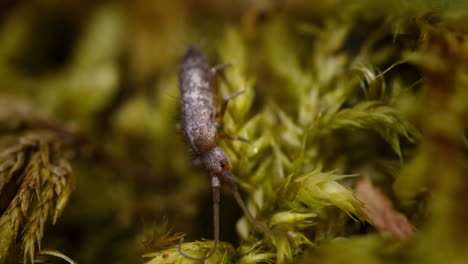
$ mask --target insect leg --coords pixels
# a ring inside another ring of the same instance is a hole
[[[237,140],[239,140],[247,143],[251,143],[249,139],[232,134],[219,134],[218,137],[220,139]]]
[[[214,92],[213,94],[216,99],[219,90],[218,86],[217,77],[217,72],[233,65],[229,63],[224,63],[226,64],[220,64],[216,65],[211,68],[211,87],[213,87]],[[225,97],[221,106],[221,109],[217,116],[215,120],[216,123],[220,123],[224,116],[227,106],[229,100],[245,92],[245,90],[242,90]]]
[[[217,96],[219,93],[218,79],[217,77],[218,71],[220,71],[232,66],[230,63],[226,63],[224,64],[220,64],[213,66],[210,70],[210,86],[213,90],[213,100],[216,101]]]
[[[224,69],[229,67],[233,65],[230,63],[225,63],[223,64],[218,64],[212,67],[211,70],[212,75],[216,75],[219,70],[224,70]]]
[[[234,197],[238,204],[240,206],[244,213],[255,226],[263,231],[272,235],[286,237],[290,237],[286,234],[280,233],[272,230],[253,217],[243,200],[234,181],[234,180],[229,171],[223,171],[222,175],[223,179],[227,181],[230,185],[232,193],[233,193]]]
[[[208,259],[212,257],[216,253],[218,245],[219,239],[219,212],[220,190],[221,185],[219,179],[216,175],[212,174],[212,178],[213,200],[213,210],[214,232],[214,244],[209,254],[204,257],[200,258],[189,256],[183,252],[181,246],[185,238],[181,238],[179,242],[178,249],[179,254],[188,259],[198,261],[203,261]]]
[[[221,106],[220,112],[218,113],[216,117],[215,122],[219,124],[223,118],[228,104],[229,100],[233,99],[233,98],[242,94],[245,93],[245,90],[240,90],[242,91],[239,91],[230,95],[225,98],[224,98],[223,102]]]

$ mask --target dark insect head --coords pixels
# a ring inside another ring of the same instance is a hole
[[[202,154],[202,159],[204,167],[209,171],[219,176],[225,171],[229,171],[231,169],[231,165],[229,159],[224,151],[219,147],[215,147],[210,150]]]

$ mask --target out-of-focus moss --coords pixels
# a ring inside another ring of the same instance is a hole
[[[395,243],[394,241],[382,239],[381,237],[374,235],[367,235],[367,236],[344,238],[335,238],[323,244],[319,250],[312,249],[304,253],[304,255],[298,258],[298,263],[342,263],[350,261],[355,261],[358,263],[367,263],[371,264],[376,263],[408,263],[412,260],[408,253],[403,250],[407,243]]]
[[[42,102],[57,116],[82,123],[93,121],[92,117],[107,103],[115,92],[119,81],[118,61],[125,38],[126,18],[121,6],[108,4],[97,8],[91,15],[80,40],[77,44],[70,59],[69,66],[58,76],[45,80],[39,96],[43,98]]]

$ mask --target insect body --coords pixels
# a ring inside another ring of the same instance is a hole
[[[210,86],[211,80],[211,72],[208,63],[203,55],[195,49],[191,48],[186,55],[179,74],[180,81],[181,103],[185,134],[191,146],[195,153],[200,155],[212,149],[216,144],[217,125],[214,120],[216,114],[216,110],[213,105],[213,94]]]
[[[182,252],[181,247],[183,237],[179,243],[179,253],[183,256],[190,259],[200,261],[205,260],[213,256],[217,248],[219,237],[219,206],[221,179],[229,183],[235,198],[239,205],[250,220],[258,227],[264,231],[276,235],[282,235],[271,230],[256,220],[249,212],[239,193],[236,185],[230,172],[231,166],[229,159],[225,152],[217,145],[218,136],[217,131],[227,106],[228,100],[243,93],[244,91],[238,92],[225,98],[218,116],[216,113],[216,109],[213,102],[215,97],[212,88],[214,81],[216,71],[229,65],[223,64],[210,68],[208,62],[201,52],[194,48],[190,48],[185,55],[179,74],[182,116],[184,129],[185,134],[191,147],[195,153],[200,159],[205,169],[209,172],[212,179],[213,199],[214,231],[214,245],[210,253],[202,258],[197,258],[189,256]]]

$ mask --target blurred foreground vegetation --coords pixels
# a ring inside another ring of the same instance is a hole
[[[255,229],[242,214],[226,188],[221,199],[221,244],[216,255],[205,263],[465,263],[468,259],[468,139],[468,5],[460,1],[396,1],[386,4],[366,0],[354,1],[217,1],[213,0],[189,1],[47,1],[18,1],[0,6],[0,263],[149,263],[193,263],[177,254],[177,242],[184,232],[187,236],[182,248],[192,255],[204,256],[211,246],[212,230],[210,178],[206,172],[193,166],[179,125],[178,84],[177,75],[181,58],[188,46],[197,46],[207,55],[211,64],[232,63],[219,77],[220,98],[240,90],[247,92],[231,101],[221,130],[247,138],[251,142],[220,141],[231,160],[235,177],[249,208],[258,219],[276,231],[290,233],[290,238],[270,236]]]

